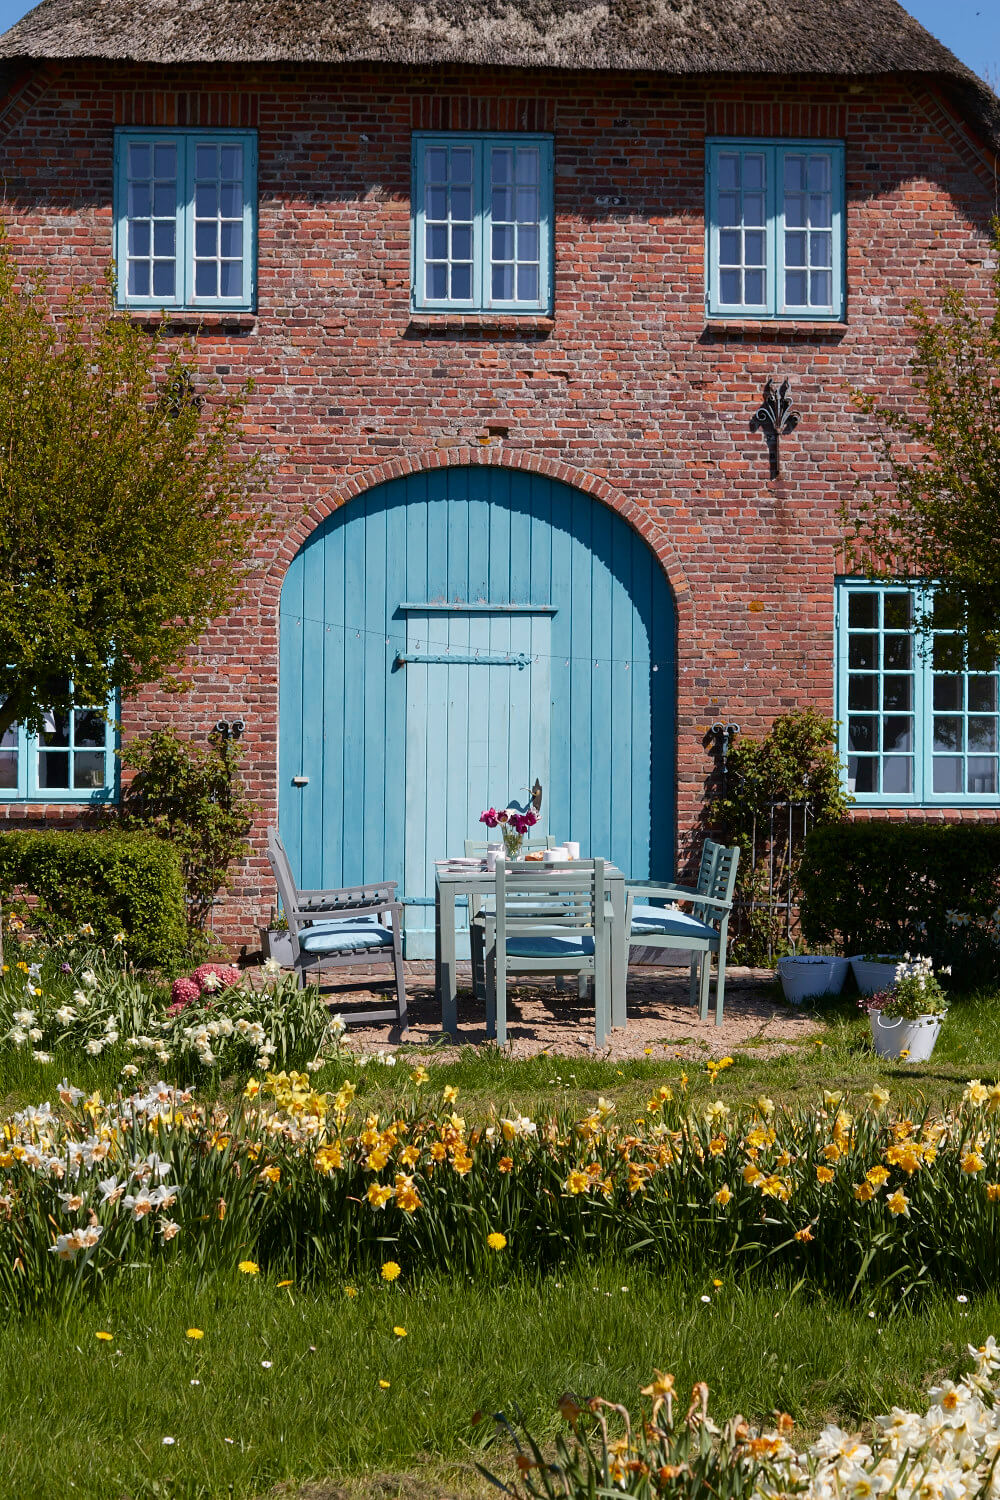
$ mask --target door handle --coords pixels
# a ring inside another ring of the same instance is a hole
[[[300,775],[298,776],[293,776],[292,781],[293,786],[299,787],[303,787],[307,785],[309,781],[309,777]]]

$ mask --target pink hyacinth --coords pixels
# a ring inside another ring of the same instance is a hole
[[[214,990],[235,986],[240,983],[240,971],[233,966],[213,963],[207,963],[199,966],[194,972],[192,978],[198,984],[200,994],[210,993]],[[214,976],[215,983],[209,983],[210,976]]]
[[[172,1002],[167,1014],[176,1014],[190,1004],[199,999],[200,995],[200,986],[193,977],[185,977],[176,979],[172,984],[171,993]]]

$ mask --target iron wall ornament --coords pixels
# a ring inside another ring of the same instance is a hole
[[[750,428],[752,432],[763,431],[769,452],[771,479],[780,476],[780,438],[794,430],[800,417],[793,411],[790,395],[790,383],[787,378],[776,389],[774,379],[769,377],[765,384],[762,403],[751,421]]]

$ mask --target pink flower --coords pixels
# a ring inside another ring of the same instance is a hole
[[[200,998],[200,987],[194,978],[188,977],[186,978],[179,978],[173,982],[171,990],[172,1003],[167,1014],[175,1014]]]
[[[200,995],[217,990],[238,985],[241,977],[239,970],[232,966],[213,963],[207,963],[199,966],[194,972],[192,978],[198,986]]]
[[[492,807],[481,814],[479,821],[491,829],[497,827],[500,818],[495,808]]]

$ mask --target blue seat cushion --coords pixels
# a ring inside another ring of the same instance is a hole
[[[555,936],[521,937],[512,936],[508,938],[506,948],[508,957],[520,957],[536,959],[549,958],[553,959],[591,957],[594,953],[594,939],[588,935],[578,938],[563,938]]]
[[[680,938],[688,937],[713,938],[717,936],[717,930],[680,910],[636,903],[633,907],[631,933],[633,939],[641,935],[658,935]]]
[[[378,923],[375,917],[358,917],[319,921],[299,933],[300,949],[309,954],[323,954],[391,947],[393,940],[391,928]]]

